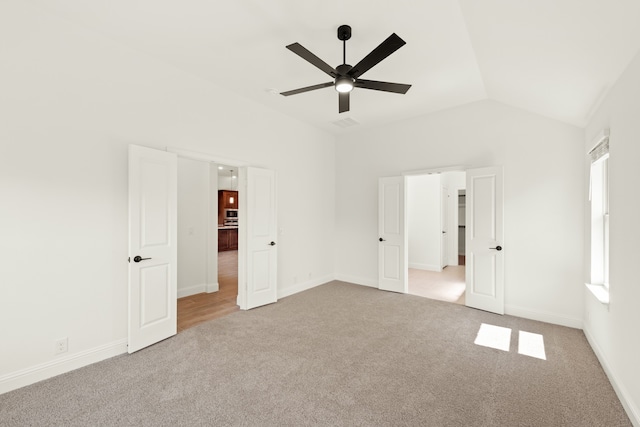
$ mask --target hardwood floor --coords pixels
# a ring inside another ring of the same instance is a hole
[[[189,296],[178,299],[177,304],[177,325],[178,333],[189,328],[210,320],[224,316],[239,310],[239,308],[236,304],[236,299],[238,291],[237,265],[238,261],[238,251],[225,251],[218,254],[218,273],[219,291],[211,293],[202,293]]]

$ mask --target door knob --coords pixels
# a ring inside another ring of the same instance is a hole
[[[380,242],[387,241],[381,237],[379,239]]]
[[[271,246],[275,246],[277,244],[273,241],[272,241],[268,244]]]
[[[502,249],[502,247],[501,246],[497,246],[493,248],[488,248],[490,249],[494,249],[498,251],[501,251]]]
[[[142,261],[143,260],[148,260],[152,258],[142,258],[142,257],[138,255],[139,256],[135,256],[133,260],[137,263],[138,262]]]

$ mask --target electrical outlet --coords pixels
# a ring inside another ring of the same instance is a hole
[[[54,355],[65,353],[68,351],[68,337],[66,337],[56,341],[54,347]]]

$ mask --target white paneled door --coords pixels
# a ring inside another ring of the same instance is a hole
[[[128,322],[128,353],[134,352],[176,334],[177,322],[177,154],[131,145],[129,149],[129,285]]]
[[[440,263],[440,268],[443,269],[449,264],[449,218],[448,187],[441,187],[441,240]]]
[[[389,291],[404,293],[408,293],[408,279],[407,275],[408,269],[405,208],[405,192],[404,177],[385,177],[379,179],[378,236],[378,273],[379,289]]]
[[[499,314],[504,314],[504,251],[502,246],[504,242],[503,233],[503,172],[501,166],[467,170],[466,195],[466,228],[467,238],[466,261],[466,293],[465,298],[467,306]]]
[[[276,179],[275,172],[271,170],[248,167],[246,172],[247,180],[246,209],[246,253],[246,305],[240,304],[242,309],[248,309],[276,302],[277,298],[277,240],[276,193]]]

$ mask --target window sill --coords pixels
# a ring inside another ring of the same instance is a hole
[[[595,297],[598,301],[604,305],[609,305],[609,290],[604,285],[590,284],[585,284],[587,288]]]

